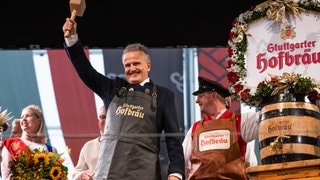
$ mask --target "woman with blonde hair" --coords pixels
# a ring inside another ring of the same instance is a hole
[[[10,162],[16,158],[18,154],[25,150],[25,148],[29,148],[29,150],[33,151],[38,148],[40,151],[45,150],[45,151],[57,153],[57,149],[47,144],[47,135],[46,135],[44,118],[42,112],[39,106],[32,104],[22,109],[21,116],[20,125],[22,129],[22,134],[20,138],[19,137],[9,138],[4,141],[4,147],[2,153],[1,171],[3,180],[9,180],[11,176]]]

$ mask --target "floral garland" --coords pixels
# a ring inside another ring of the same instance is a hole
[[[12,171],[12,180],[32,180],[36,179],[57,180],[67,180],[68,169],[64,164],[63,166],[64,159],[62,159],[61,154],[50,152],[44,151],[46,150],[41,151],[38,149],[36,149],[31,153],[27,147],[26,149],[19,154],[16,158],[16,160],[10,162],[10,167]]]
[[[234,95],[235,99],[249,106],[259,107],[264,97],[270,96],[273,88],[270,84],[271,80],[262,81],[256,88],[250,88],[247,84],[246,80],[247,72],[245,65],[245,54],[247,50],[247,36],[251,36],[247,32],[249,24],[257,19],[266,17],[267,19],[282,22],[286,18],[280,15],[285,14],[284,11],[289,11],[295,15],[305,10],[316,11],[320,12],[320,4],[319,0],[269,0],[254,7],[238,16],[233,23],[228,42],[228,56],[226,59],[227,63],[228,79],[231,85],[230,90],[231,94]],[[314,93],[314,88],[318,88],[319,86],[313,79],[309,78],[304,79],[300,74],[292,74],[292,76],[298,76],[300,80],[306,80],[310,85],[305,92],[300,92],[306,95],[310,93],[313,95],[311,100],[317,100],[319,96],[319,93]],[[264,91],[261,87],[269,87],[271,91]],[[286,77],[277,77],[277,79],[283,81]],[[274,81],[275,80],[273,75],[271,75]],[[260,86],[263,84],[268,86]],[[283,13],[279,12],[283,10]]]

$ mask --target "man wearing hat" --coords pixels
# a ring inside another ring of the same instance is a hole
[[[245,159],[246,143],[258,138],[258,133],[259,113],[254,113],[238,114],[229,110],[231,103],[230,94],[229,90],[217,82],[211,80],[203,77],[198,77],[199,89],[192,94],[197,97],[196,102],[197,103],[203,116],[201,120],[195,122],[189,130],[183,142],[186,169],[185,171],[187,180],[200,179],[247,179]]]

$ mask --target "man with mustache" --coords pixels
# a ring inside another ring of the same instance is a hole
[[[77,29],[77,23],[68,17],[62,29],[64,33],[69,31],[71,35],[65,38],[65,48],[69,58],[82,81],[93,91],[101,97],[107,110],[106,129],[104,134],[101,139],[101,147],[95,172],[94,179],[101,180],[107,179],[146,180],[161,180],[161,173],[159,156],[160,148],[160,135],[164,130],[165,136],[169,161],[167,180],[180,180],[184,178],[184,159],[182,145],[182,138],[176,134],[180,134],[177,113],[174,98],[174,93],[166,88],[155,84],[148,75],[151,69],[151,61],[150,56],[146,47],[139,43],[135,43],[127,45],[124,50],[122,56],[122,61],[126,77],[126,79],[119,78],[111,79],[97,72],[91,65],[83,50],[81,43],[78,38]]]

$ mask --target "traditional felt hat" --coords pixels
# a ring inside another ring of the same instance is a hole
[[[228,89],[226,88],[221,84],[217,82],[210,80],[210,79],[199,76],[198,79],[199,85],[199,89],[197,91],[193,92],[193,95],[197,96],[199,94],[205,92],[209,92],[214,91],[221,95],[223,97],[229,97],[231,95]]]

